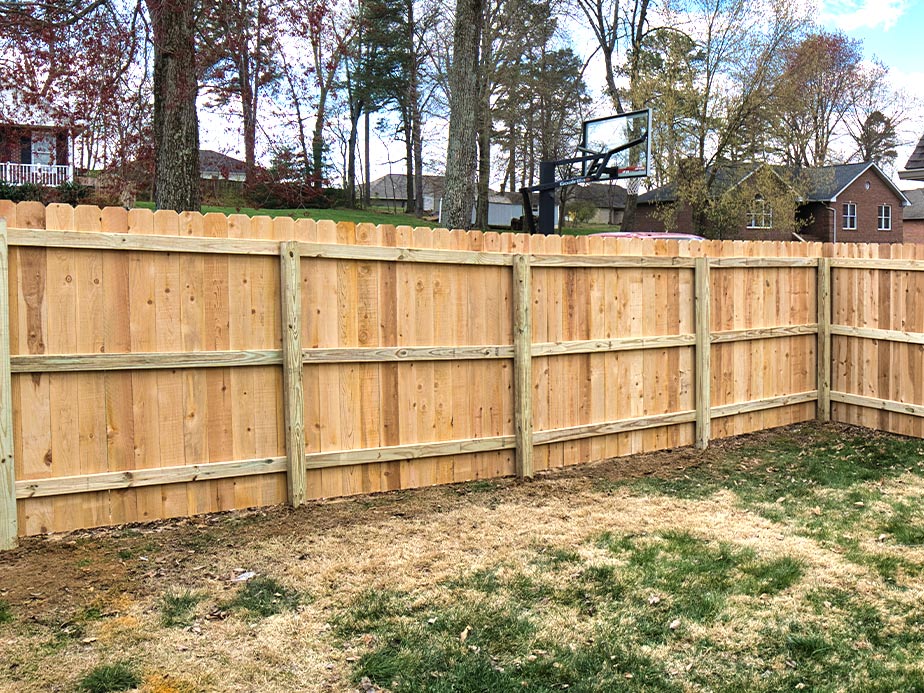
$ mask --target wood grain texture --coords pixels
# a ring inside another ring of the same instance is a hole
[[[892,412],[911,415],[919,417],[924,417],[924,404],[918,404],[908,403],[857,394],[831,391],[831,401],[844,403],[866,408],[888,412]]]
[[[712,322],[711,313],[711,282],[709,261],[705,258],[696,258],[694,274],[695,293],[694,298],[694,324],[696,337],[695,366],[696,446],[701,449],[708,447],[711,434],[711,383],[712,377],[711,368],[711,345],[710,334]]]
[[[5,220],[0,218],[0,550],[10,549],[16,546],[18,534],[18,521],[15,488],[15,466],[14,449],[12,380],[10,362],[10,336],[9,267]]]
[[[818,319],[817,364],[816,386],[818,390],[817,417],[822,422],[830,422],[831,414],[831,323],[831,260],[827,258],[820,258],[817,273],[816,300]]]
[[[91,474],[16,482],[16,494],[19,499],[24,499],[87,493],[111,490],[118,490],[230,478],[286,472],[288,463],[285,457],[174,466]]]
[[[514,342],[514,422],[516,445],[516,463],[517,475],[521,478],[530,478],[534,475],[533,462],[533,418],[532,395],[532,323],[531,310],[532,298],[530,261],[528,256],[520,254],[514,256],[513,268],[514,318],[513,338]]]
[[[603,458],[672,447],[812,419],[826,389],[823,363],[830,360],[831,419],[913,435],[924,436],[924,253],[917,248],[708,241],[681,245],[660,240],[558,237],[385,227],[291,219],[0,202],[0,210],[16,229],[9,252],[9,339],[16,510],[20,534],[273,504],[298,495],[286,489],[287,456],[298,456],[307,498],[331,497],[515,474],[517,440],[531,439],[534,472]],[[518,295],[511,277],[518,255],[530,260],[529,340],[516,336]],[[523,383],[513,361],[525,351],[531,365],[532,416],[517,414]],[[287,296],[281,247],[293,241],[298,259],[298,298]],[[301,384],[303,444],[289,442],[288,397]],[[830,357],[825,354],[825,288],[818,280],[830,255]],[[288,332],[293,310],[301,322],[297,339]],[[293,361],[287,374],[282,368],[284,353]],[[696,300],[707,295],[705,317]],[[532,424],[531,437],[517,421]]]
[[[293,507],[299,507],[306,499],[306,479],[304,463],[305,445],[304,419],[303,368],[301,344],[301,262],[295,241],[280,244],[281,310],[283,337],[283,376],[285,431],[285,447],[288,464],[287,476],[288,500]]]
[[[241,366],[280,365],[283,360],[282,350],[269,349],[253,350],[150,352],[138,352],[79,354],[53,354],[13,357],[11,362],[13,373],[47,373],[140,370],[206,368],[223,368]]]

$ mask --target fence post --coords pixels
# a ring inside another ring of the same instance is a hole
[[[819,258],[817,276],[817,320],[818,324],[817,345],[817,370],[816,385],[818,393],[817,410],[817,420],[824,422],[830,421],[831,413],[831,283],[831,258]]]
[[[285,430],[285,445],[288,464],[287,478],[289,503],[294,507],[301,505],[306,498],[306,479],[304,417],[303,368],[300,321],[301,305],[301,259],[297,242],[281,242],[280,251],[281,304]]]
[[[694,293],[695,357],[695,405],[696,409],[695,430],[695,443],[697,448],[704,449],[708,447],[711,434],[711,307],[710,284],[710,270],[707,257],[696,257],[694,269]]]
[[[514,323],[513,337],[514,345],[514,418],[516,453],[516,471],[519,478],[531,478],[533,474],[532,370],[531,289],[531,271],[529,255],[517,254],[513,258]]]
[[[9,302],[9,271],[6,221],[0,218],[0,550],[10,549],[16,546],[18,533],[15,480],[14,449],[12,415]]]

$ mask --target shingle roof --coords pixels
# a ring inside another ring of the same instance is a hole
[[[917,189],[904,191],[905,196],[911,201],[912,205],[903,209],[903,218],[906,220],[924,220],[924,188]]]
[[[573,199],[590,201],[599,208],[624,209],[626,205],[627,193],[625,189],[619,185],[602,183],[590,184],[576,186],[573,195]]]
[[[780,166],[771,166],[784,180],[791,178],[802,181],[806,188],[805,197],[806,201],[831,201],[848,185],[872,165],[868,162],[798,169]],[[739,184],[743,179],[760,168],[764,164],[731,164],[718,167],[712,186],[712,194],[720,195]],[[676,201],[676,185],[672,183],[639,196],[639,203],[645,204]]]
[[[905,171],[920,170],[924,170],[924,136],[922,136],[915,149],[905,165]]]
[[[370,195],[371,199],[405,200],[407,196],[407,176],[403,174],[388,174],[372,181],[370,188]],[[438,197],[442,195],[444,188],[444,177],[435,175],[423,175],[423,191],[425,195],[434,195]]]
[[[218,171],[224,174],[237,173],[241,173],[245,172],[245,162],[213,150],[200,149],[200,171]]]

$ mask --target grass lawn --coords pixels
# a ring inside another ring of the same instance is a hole
[[[318,220],[331,220],[337,222],[370,223],[376,224],[407,225],[414,227],[429,227],[434,228],[440,225],[436,222],[426,221],[415,216],[402,213],[393,213],[384,208],[374,208],[369,210],[336,208],[314,209],[260,209],[245,207],[202,206],[201,210],[203,214],[213,212],[228,214],[245,214],[249,216],[264,215],[272,217],[285,216],[296,218],[308,218]],[[154,204],[149,202],[137,202],[136,207],[154,209]]]
[[[22,691],[132,689],[151,693],[213,691],[339,691],[370,690],[446,692],[611,691],[924,691],[924,442],[844,427],[809,424],[718,443],[706,453],[684,449],[551,472],[530,483],[491,481],[310,504],[300,510],[276,509],[24,541],[21,548],[0,558],[0,689]]]
[[[314,209],[261,209],[241,207],[202,206],[202,213],[215,212],[229,214],[265,215],[270,217],[285,216],[296,218],[309,218],[317,220],[331,220],[337,222],[344,222],[401,225],[436,228],[440,226],[438,222],[428,221],[415,216],[402,213],[393,213],[382,207],[375,207],[369,210],[336,208]],[[563,235],[584,235],[601,232],[616,231],[618,227],[603,225],[582,225],[577,227],[566,226],[563,231]],[[153,209],[154,205],[150,202],[137,202],[136,207]],[[500,232],[506,232],[510,229],[491,229]]]

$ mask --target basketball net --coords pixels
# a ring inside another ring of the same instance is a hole
[[[627,193],[630,195],[638,195],[640,184],[640,178],[629,178],[627,184]]]

